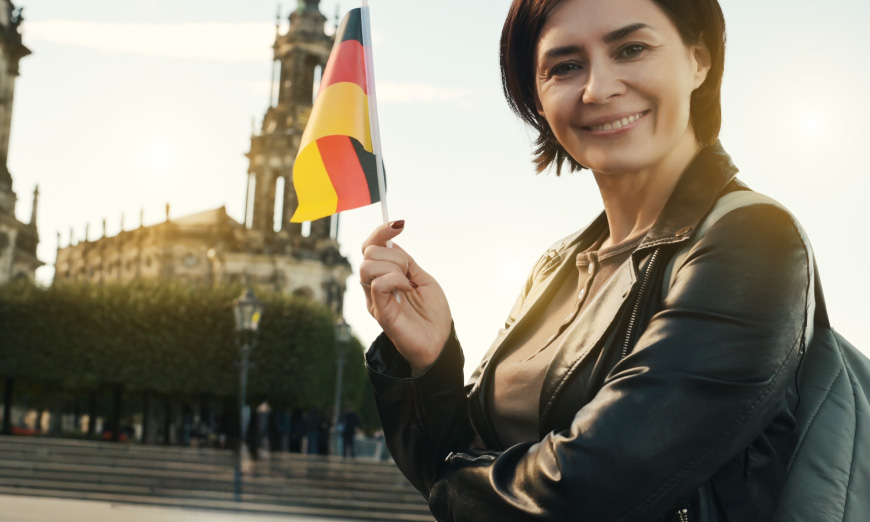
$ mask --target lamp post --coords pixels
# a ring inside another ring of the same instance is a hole
[[[254,350],[256,346],[260,320],[262,315],[263,305],[261,301],[257,299],[251,289],[247,288],[240,297],[233,301],[233,308],[235,320],[236,343],[241,355],[240,370],[240,435],[239,446],[235,461],[234,478],[234,484],[235,500],[240,503],[242,491],[242,455],[245,447],[246,433],[245,411],[248,370],[250,366],[248,361],[250,353]]]
[[[336,386],[333,411],[332,427],[333,433],[333,442],[334,454],[338,454],[341,435],[338,430],[338,425],[340,418],[342,389],[343,381],[343,370],[345,362],[345,355],[346,347],[350,339],[350,328],[343,318],[339,317],[334,324],[335,341],[337,357],[337,367]]]

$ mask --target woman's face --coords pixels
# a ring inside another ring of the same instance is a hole
[[[594,171],[602,173],[627,173],[667,166],[678,155],[697,152],[697,143],[689,119],[691,93],[704,82],[709,65],[709,55],[703,47],[685,45],[673,23],[652,0],[564,0],[550,14],[542,30],[536,49],[536,82],[539,112],[546,119],[559,142],[575,160]]]

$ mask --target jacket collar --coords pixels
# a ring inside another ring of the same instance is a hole
[[[718,140],[700,151],[685,170],[660,215],[638,248],[639,251],[664,244],[679,242],[691,239],[697,227],[712,208],[725,189],[735,178],[738,170]],[[606,214],[602,211],[587,227],[555,243],[547,252],[552,262],[559,262],[566,252],[579,246],[583,248],[589,246],[604,232],[608,225]]]
[[[738,170],[717,139],[717,142],[702,149],[685,170],[659,217],[642,242],[638,251],[663,244],[683,241],[691,238],[697,227],[713,207],[727,185],[734,180]]]

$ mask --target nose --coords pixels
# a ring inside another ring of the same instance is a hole
[[[625,86],[618,76],[612,64],[600,60],[595,63],[589,65],[589,72],[582,96],[583,103],[590,104],[601,104],[606,102],[611,98],[619,95],[624,92]]]

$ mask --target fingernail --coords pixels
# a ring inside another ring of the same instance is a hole
[[[416,289],[420,286],[418,284],[413,281],[409,281],[409,282],[412,287],[412,288]]]
[[[397,230],[401,229],[404,227],[405,221],[403,220],[398,220],[391,223],[391,228]]]

